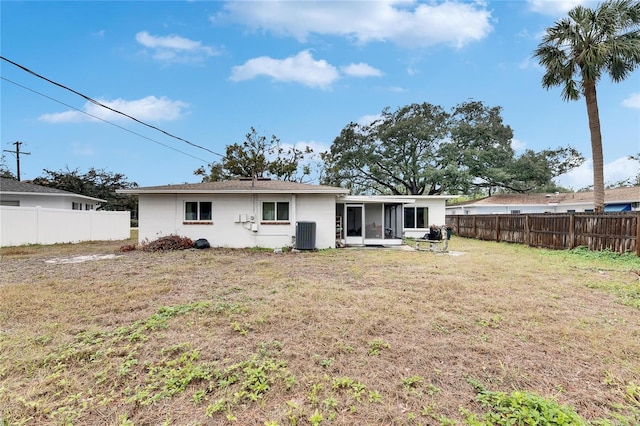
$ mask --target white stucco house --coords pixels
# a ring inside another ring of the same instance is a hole
[[[452,196],[351,196],[345,188],[263,179],[242,179],[226,181],[144,187],[117,190],[121,193],[137,195],[139,200],[139,239],[151,241],[165,235],[180,235],[196,240],[204,237],[213,247],[263,247],[267,248],[294,247],[303,249],[330,248],[340,245],[401,245],[403,236],[422,237],[431,223],[441,225],[445,223],[445,201]]]
[[[23,207],[37,207],[63,209],[78,210],[95,210],[104,200],[44,186],[24,182],[11,179],[0,178],[0,205],[4,206]]]
[[[587,212],[594,212],[594,199],[593,192],[577,192],[575,193],[566,193],[500,194],[489,197],[458,203],[451,203],[446,208],[446,215],[509,214]],[[609,189],[605,190],[605,212],[640,211],[640,187],[631,187]]]

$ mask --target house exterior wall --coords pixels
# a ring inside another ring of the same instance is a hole
[[[296,221],[309,221],[316,222],[316,247],[320,249],[325,248],[334,248],[336,241],[336,198],[334,194],[317,194],[313,195],[301,194],[297,196],[297,214]]]
[[[150,241],[154,240],[162,236],[177,234],[176,221],[177,221],[176,214],[175,195],[139,195],[138,218],[138,222],[139,242]]]
[[[254,247],[277,248],[294,245],[296,221],[316,221],[316,248],[335,247],[335,196],[331,194],[161,194],[139,194],[139,242],[155,240],[160,237],[173,234],[183,236],[195,240],[205,237],[212,247],[229,247],[233,248]],[[185,202],[212,202],[212,216],[210,221],[189,222],[184,220]],[[289,220],[279,222],[262,220],[262,206],[264,202],[289,202]]]
[[[433,224],[437,226],[441,226],[445,224],[445,199],[417,199],[415,203],[410,203],[404,204],[404,207],[426,207],[429,209],[427,223],[425,224],[426,228],[404,228],[404,236],[408,238],[422,238],[428,230],[429,226]]]
[[[95,202],[82,197],[78,197],[62,195],[46,195],[34,193],[35,194],[13,194],[9,192],[0,195],[0,199],[3,203],[17,201],[19,202],[19,207],[38,207],[60,209],[66,209],[71,210],[74,202],[82,204],[84,210],[87,204],[95,206]]]
[[[0,206],[0,246],[14,246],[28,244],[42,244],[71,243],[83,241],[116,240],[128,239],[130,235],[130,212],[97,211],[93,210],[85,211],[66,209],[57,209],[38,207],[18,207]]]
[[[557,204],[539,205],[482,205],[452,206],[446,208],[446,215],[466,215],[495,214],[511,214],[516,210],[523,214],[546,213],[565,213],[571,210],[578,212],[585,212],[586,210],[593,209],[593,205],[581,203],[582,204],[563,204],[561,205]]]

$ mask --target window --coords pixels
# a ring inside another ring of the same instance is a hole
[[[419,228],[423,229],[428,228],[428,207],[404,207],[404,228]]]
[[[94,210],[94,205],[92,204],[85,204],[85,210]]]
[[[263,202],[262,207],[262,221],[289,221],[289,202]]]
[[[212,221],[212,202],[185,202],[185,221]]]
[[[74,202],[72,202],[72,210],[82,210],[83,208],[83,207],[82,203]]]
[[[511,210],[510,213],[513,214],[521,214],[521,210]]]

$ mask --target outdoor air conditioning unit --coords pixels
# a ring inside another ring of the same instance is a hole
[[[295,248],[299,250],[315,250],[316,234],[316,222],[296,222],[296,235]]]

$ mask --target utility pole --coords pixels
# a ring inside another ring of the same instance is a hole
[[[21,180],[20,173],[20,154],[27,155],[31,155],[31,153],[27,152],[21,152],[20,150],[20,146],[23,142],[17,141],[12,144],[16,146],[16,147],[15,151],[7,150],[3,150],[4,152],[8,152],[16,155],[17,165],[17,180],[19,181]]]

